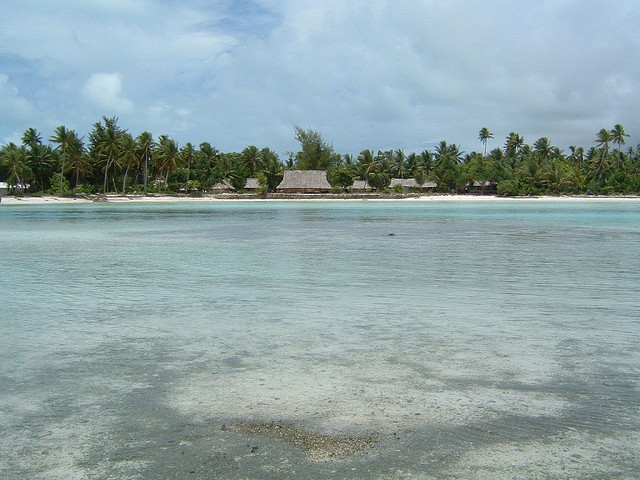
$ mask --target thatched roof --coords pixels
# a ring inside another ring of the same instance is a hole
[[[285,170],[282,182],[278,185],[277,190],[318,191],[330,191],[332,187],[327,180],[326,171],[320,170]]]
[[[479,181],[474,181],[473,184],[474,187],[482,187],[483,185],[483,183]],[[485,181],[484,184],[485,187],[489,186],[494,184],[494,182],[489,181]]]
[[[369,190],[373,188],[368,184],[369,183],[365,180],[354,180],[352,187],[351,186],[352,190]]]
[[[420,187],[414,178],[401,179],[399,178],[392,178],[391,180],[390,187],[392,188],[396,185],[401,185],[405,188],[418,188]]]
[[[252,190],[259,189],[260,187],[259,183],[257,178],[251,177],[250,177],[246,179],[246,183],[244,189],[247,190]]]
[[[437,182],[433,181],[425,181],[422,185],[418,184],[415,178],[409,178],[405,179],[393,178],[390,184],[390,188],[392,188],[396,185],[402,185],[403,188],[408,189],[416,189],[437,188]]]
[[[213,185],[214,186],[210,189],[213,191],[235,191],[235,189],[228,179],[224,179],[224,180]]]

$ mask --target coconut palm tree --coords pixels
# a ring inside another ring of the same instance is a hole
[[[493,133],[489,131],[488,127],[483,127],[479,132],[479,138],[484,147],[484,154],[486,157],[487,153],[487,143],[489,139],[493,139],[494,138]]]
[[[124,133],[120,141],[120,160],[123,166],[125,166],[125,171],[123,177],[122,190],[123,196],[126,192],[126,182],[129,171],[132,166],[137,168],[140,162],[140,158],[137,151],[138,149],[138,144],[129,133]]]
[[[516,156],[516,154],[521,153],[525,145],[523,137],[519,134],[515,132],[510,132],[506,138],[505,147],[505,153],[509,156]]]
[[[116,165],[121,151],[121,143],[122,137],[125,132],[117,124],[118,120],[117,117],[109,117],[103,116],[101,121],[95,123],[92,131],[89,136],[90,144],[90,152],[98,165],[104,165],[103,195],[106,194],[109,169]]]
[[[13,143],[9,143],[2,151],[2,155],[0,159],[2,166],[8,170],[10,183],[21,188],[24,192],[26,188],[26,183],[30,174],[30,170],[27,163],[28,155],[27,149],[23,146],[18,146]]]
[[[373,170],[375,165],[374,155],[373,151],[369,149],[364,149],[366,150],[361,151],[357,159],[358,171],[361,177],[366,181],[368,181],[369,175]]]
[[[404,153],[402,149],[398,149],[393,152],[393,176],[397,178],[405,178],[407,172],[406,163],[406,158]]]
[[[263,172],[267,181],[267,186],[269,191],[275,191],[283,177],[283,165],[280,161],[278,155],[267,147],[266,147],[261,150],[261,155],[264,159],[265,165]]]
[[[179,155],[179,151],[177,143],[166,135],[159,136],[155,154],[160,172],[164,172],[164,189],[166,190],[168,183],[168,177],[179,165],[180,160]]]
[[[550,143],[548,137],[540,137],[534,144],[534,151],[539,154],[541,158],[545,160],[549,158],[553,151],[554,147]]]
[[[27,163],[32,172],[33,183],[38,191],[45,191],[45,182],[48,182],[52,174],[52,165],[54,160],[51,149],[48,145],[43,145],[40,133],[35,128],[28,128],[24,133],[21,139],[24,147],[28,148],[28,156]]]
[[[76,136],[74,131],[67,129],[64,125],[60,125],[54,130],[54,134],[49,140],[59,145],[56,147],[61,149],[61,157],[62,163],[60,173],[60,194],[62,194],[65,165],[68,150],[73,139]]]
[[[27,147],[32,149],[42,144],[42,138],[39,132],[35,128],[31,127],[24,131],[21,139],[23,146]]]
[[[187,142],[180,152],[181,160],[181,165],[187,165],[187,170],[186,183],[185,188],[187,193],[189,193],[189,185],[191,166],[193,161],[195,157],[195,150],[193,146],[190,142]]]
[[[253,177],[256,173],[264,168],[264,160],[261,154],[259,149],[254,145],[250,145],[243,150],[241,156],[241,162],[242,166],[246,171],[249,176]]]
[[[594,172],[594,178],[597,178],[603,167],[604,166],[608,156],[609,144],[612,140],[612,134],[608,129],[602,128],[598,133],[596,138],[594,141],[600,149],[599,161],[597,163],[597,167]]]
[[[75,183],[74,188],[78,187],[81,174],[83,177],[91,170],[92,166],[89,158],[86,153],[82,140],[75,135],[70,144],[70,148],[68,153],[67,168],[67,172],[71,171],[75,171]]]
[[[631,136],[625,132],[624,127],[620,124],[616,124],[610,133],[611,135],[611,142],[618,145],[618,150],[620,150],[621,146],[625,144],[625,137]]]
[[[423,167],[426,174],[429,174],[433,167],[433,153],[428,150],[423,150],[419,155],[420,160],[419,161],[422,166]]]
[[[145,131],[138,135],[136,139],[138,150],[143,162],[143,181],[145,195],[147,192],[148,170],[149,161],[154,144],[152,135],[149,131]]]

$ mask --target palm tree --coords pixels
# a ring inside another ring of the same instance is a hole
[[[189,185],[191,165],[193,160],[195,156],[195,150],[193,146],[190,142],[187,142],[180,152],[181,158],[181,162],[183,165],[187,164],[187,172],[185,189],[188,195],[189,191]]]
[[[534,144],[534,151],[538,153],[543,159],[547,160],[553,151],[554,147],[550,143],[548,137],[540,137]]]
[[[37,146],[42,144],[42,138],[35,128],[31,127],[26,130],[21,138],[23,146],[28,147],[31,149],[36,148]]]
[[[264,171],[263,172],[266,178],[269,191],[274,191],[283,178],[283,165],[280,161],[277,154],[268,148],[266,147],[261,150],[261,155],[265,163]]]
[[[129,170],[132,166],[136,167],[139,164],[140,158],[137,153],[138,144],[129,133],[123,133],[120,146],[121,148],[121,162],[126,168],[123,177],[122,190],[123,196],[126,192],[126,182]]]
[[[612,140],[612,134],[608,129],[602,128],[598,133],[596,138],[594,141],[600,149],[600,159],[594,173],[594,178],[597,178],[602,169],[602,168],[606,161],[608,156],[609,144]]]
[[[358,165],[358,169],[359,173],[364,180],[368,182],[369,175],[374,168],[375,164],[373,151],[369,149],[364,149],[366,150],[361,151],[357,159]]]
[[[74,130],[69,130],[63,125],[59,125],[54,131],[54,135],[50,139],[51,142],[57,143],[59,148],[61,148],[62,154],[61,152],[62,164],[60,174],[60,195],[62,195],[64,174],[65,168],[65,161],[67,156],[67,152],[72,141],[75,136],[76,136]]]
[[[611,131],[611,142],[618,145],[618,150],[620,150],[621,146],[625,144],[625,138],[630,136],[624,131],[624,127],[620,124],[616,124]]]
[[[104,171],[103,194],[106,194],[108,175],[109,169],[117,163],[121,149],[121,143],[122,137],[125,132],[117,124],[117,117],[110,118],[103,116],[101,121],[95,123],[92,131],[89,136],[91,148],[90,149],[92,155],[95,159],[97,164],[104,164]]]
[[[404,178],[406,175],[406,158],[404,153],[402,149],[398,149],[393,152],[393,175],[397,178]]]
[[[431,170],[433,166],[433,154],[428,150],[423,150],[419,155],[420,160],[419,161],[424,170],[427,175]]]
[[[487,143],[489,139],[493,139],[494,138],[493,133],[489,131],[488,127],[483,127],[479,132],[479,138],[484,147],[484,154],[486,157],[487,153]]]
[[[137,146],[144,163],[143,172],[143,177],[144,189],[145,195],[147,192],[148,170],[148,165],[152,150],[153,144],[153,138],[151,133],[147,131],[144,131],[136,138]]]
[[[261,154],[259,149],[254,145],[250,145],[243,150],[241,160],[242,167],[246,170],[249,176],[253,177],[256,173],[264,168],[264,160]]]
[[[75,183],[74,188],[77,188],[79,184],[80,175],[84,175],[89,172],[92,166],[86,153],[81,139],[75,135],[70,144],[69,156],[67,163],[67,171],[75,171]]]
[[[39,132],[33,128],[28,128],[24,133],[21,139],[23,147],[28,147],[28,154],[27,165],[31,170],[34,183],[38,191],[45,191],[45,183],[51,178],[53,158],[51,148],[47,145],[42,145],[42,138]]]
[[[510,132],[506,138],[505,147],[505,153],[509,156],[514,156],[518,153],[522,153],[525,144],[524,139],[521,135],[515,132]]]
[[[160,172],[164,172],[164,187],[166,191],[168,184],[168,177],[179,165],[179,152],[177,143],[166,135],[162,135],[158,140],[156,156]]]
[[[584,147],[577,147],[573,145],[569,147],[571,153],[567,158],[573,166],[580,166],[584,158]]]
[[[18,186],[24,191],[26,188],[26,182],[29,176],[30,170],[27,164],[28,152],[25,147],[21,146],[19,147],[13,143],[9,143],[2,151],[1,164],[8,170],[10,183]]]

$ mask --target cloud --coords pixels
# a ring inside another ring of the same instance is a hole
[[[495,134],[494,147],[502,144],[509,131],[518,131],[530,142],[547,135],[556,146],[591,145],[596,131],[620,122],[632,136],[627,143],[640,142],[640,38],[636,33],[640,7],[635,0],[620,0],[618,9],[602,9],[596,0],[567,0],[523,5],[506,0],[471,1],[343,0],[199,0],[65,1],[26,0],[6,6],[0,19],[0,71],[8,73],[23,100],[37,107],[41,131],[63,122],[85,133],[101,114],[118,114],[122,125],[134,133],[144,130],[172,135],[181,143],[209,141],[223,151],[240,150],[249,144],[272,147],[280,153],[297,148],[292,127],[294,123],[319,129],[338,151],[356,153],[363,148],[419,150],[443,139],[460,144],[466,151],[481,148],[476,133],[485,125]],[[9,120],[0,133],[25,128],[24,120]]]
[[[122,89],[122,76],[117,73],[110,74],[104,73],[94,73],[87,81],[82,88],[81,91],[83,98],[102,111],[106,114],[117,113],[130,113],[133,109],[133,104],[130,100],[123,96]]]
[[[4,74],[0,74],[0,137],[7,141],[15,141],[19,137],[16,133],[20,127],[33,119],[34,115],[35,109],[29,100],[20,95],[18,88],[12,83],[8,75]]]

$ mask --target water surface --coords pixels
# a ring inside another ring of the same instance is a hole
[[[0,475],[4,478],[461,478],[637,478],[640,473],[640,204],[633,202],[365,202],[236,202],[228,203],[7,206],[0,208],[0,431]],[[294,444],[237,428],[245,422],[280,422],[317,435],[375,435],[379,442],[365,451],[336,461],[316,461]]]

